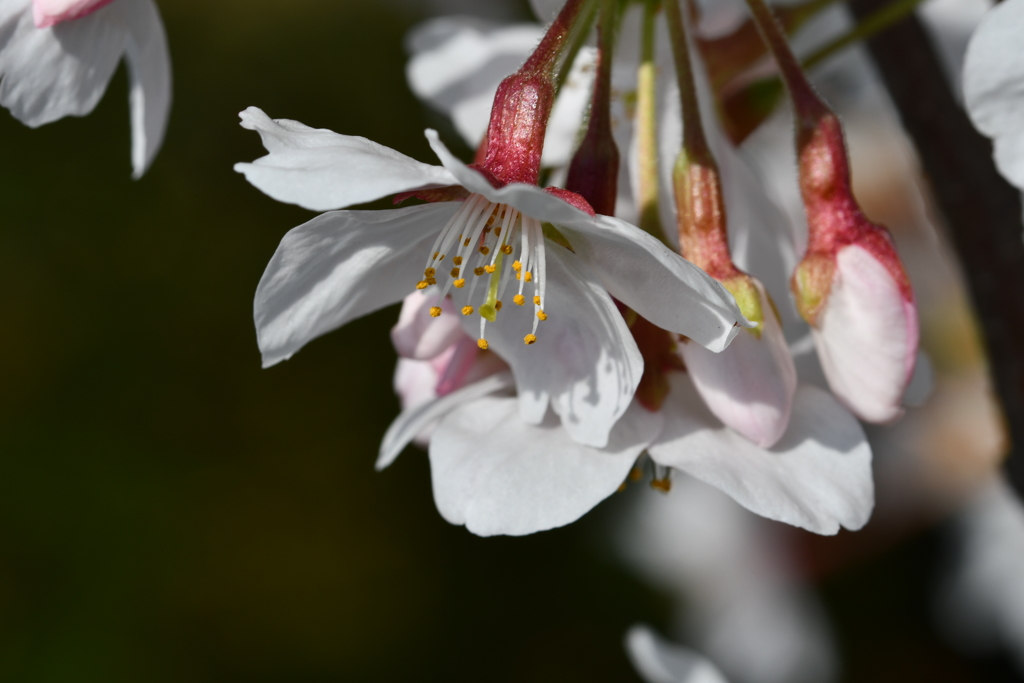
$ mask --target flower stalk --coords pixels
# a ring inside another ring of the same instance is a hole
[[[759,326],[752,332],[757,335],[764,317],[760,295],[748,276],[734,265],[729,250],[725,204],[722,192],[720,174],[704,133],[696,91],[685,23],[677,0],[669,0],[665,5],[665,13],[670,33],[679,87],[683,124],[683,142],[673,170],[673,177],[681,254],[719,281],[732,293],[744,315]]]
[[[657,127],[657,71],[655,61],[655,21],[659,8],[659,0],[648,0],[644,3],[641,39],[641,54],[637,77],[638,81],[636,120],[636,134],[638,138],[639,186],[638,191],[639,227],[665,242],[659,209],[660,184],[659,179]]]

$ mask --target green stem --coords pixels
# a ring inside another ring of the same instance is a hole
[[[746,0],[755,23],[778,66],[782,77],[788,87],[801,128],[812,128],[821,117],[830,114],[830,110],[818,96],[811,85],[799,62],[791,50],[784,33],[775,16],[763,0]]]
[[[922,0],[897,0],[873,13],[849,31],[813,52],[802,60],[802,64],[805,69],[810,69],[851,44],[871,37],[907,16],[920,4]]]
[[[665,242],[659,209],[659,173],[657,127],[657,77],[655,61],[655,20],[658,10],[658,2],[649,0],[644,5],[641,41],[641,55],[638,73],[637,108],[636,112],[639,159],[639,227]]]
[[[665,5],[665,12],[670,34],[677,75],[683,122],[683,149],[691,162],[696,162],[714,169],[716,165],[708,147],[703,130],[684,21],[678,0],[666,0]]]

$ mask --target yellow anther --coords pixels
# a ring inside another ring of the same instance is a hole
[[[654,479],[650,482],[650,486],[654,489],[659,491],[663,493],[668,493],[671,489],[671,481],[668,477],[663,479]]]
[[[521,274],[520,272],[516,272],[515,278],[518,282],[521,278]]]
[[[495,303],[494,307],[496,311],[500,311],[503,305],[502,301],[498,300]]]
[[[436,250],[433,255],[433,259],[436,260],[438,260],[439,254],[438,250],[437,252]]]
[[[541,305],[541,300],[539,295],[535,295],[533,298],[533,303],[538,306]]]
[[[522,265],[520,261],[519,260],[515,260],[512,265],[513,269],[518,272],[522,270]]]
[[[435,307],[431,307],[430,312],[429,310],[431,316],[434,317],[438,317],[442,314],[442,309],[437,306],[433,306]]]
[[[629,479],[634,482],[638,481],[642,478],[643,472],[640,468],[634,467],[629,474]]]
[[[485,267],[484,265],[484,270],[489,274],[494,273],[496,269],[496,266],[492,265],[486,265]]]
[[[472,314],[474,312],[474,308],[468,305],[463,307],[461,311],[464,316]]]
[[[489,255],[490,251],[489,247],[485,246],[481,246],[483,247],[480,247],[479,252],[484,255]]]
[[[525,298],[522,294],[518,294],[514,296],[513,301],[515,304],[521,306],[525,304]]]
[[[463,246],[469,246],[471,240],[470,238],[466,238],[463,243]]]
[[[496,228],[495,228],[494,232],[496,237],[500,237],[502,228],[500,226]]]
[[[462,256],[457,256],[453,258],[453,261],[454,265],[459,266],[462,264],[463,260]]]
[[[482,350],[487,350],[489,345],[488,344],[487,340],[480,338],[482,339],[478,339],[477,346]]]
[[[426,268],[424,272],[425,277],[429,278],[435,276],[436,272],[434,268]]]
[[[452,283],[454,287],[459,288],[463,288],[465,284],[465,279],[460,278],[456,280]]]
[[[483,275],[485,271],[485,267],[478,267],[474,269],[474,274],[477,276],[481,276]]]
[[[445,257],[444,253],[439,256],[435,256],[435,260],[440,261],[442,261]]]
[[[511,245],[507,244],[506,244],[501,247],[501,251],[505,254],[508,255],[512,253],[513,249]]]
[[[424,289],[429,286],[429,283],[425,280],[424,280],[417,283],[416,288],[420,290]]]
[[[526,345],[530,345],[534,344],[537,340],[537,336],[533,334],[529,334],[524,337],[524,342]]]
[[[436,283],[436,278],[432,277],[427,277],[425,281],[426,281],[428,285],[435,285]]]
[[[531,272],[527,271],[523,274],[526,282],[531,282],[533,278]]]
[[[548,316],[543,310],[539,310],[538,312],[537,310],[537,318],[542,321],[547,320]]]
[[[450,271],[450,273],[451,277],[455,277],[457,278],[460,274],[460,268],[456,267]]]

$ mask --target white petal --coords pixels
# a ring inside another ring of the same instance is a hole
[[[585,45],[578,54],[563,85],[559,91],[548,121],[541,163],[543,167],[564,166],[570,163],[580,137],[585,117],[590,105],[592,87],[596,73],[597,49]]]
[[[273,256],[258,285],[254,306],[254,315],[264,368],[288,358],[311,340],[365,314],[399,301],[416,287],[432,240],[459,207],[457,202],[423,205],[388,211],[342,211],[323,214],[287,233]]]
[[[512,183],[500,188],[494,188],[482,174],[470,168],[453,156],[440,139],[436,131],[427,129],[426,135],[432,148],[446,169],[469,191],[482,195],[492,202],[509,204],[524,214],[544,222],[549,222],[559,226],[564,225],[588,224],[592,217],[562,200],[546,192],[538,186],[522,183]]]
[[[579,443],[601,448],[606,445],[612,427],[629,406],[643,372],[643,360],[630,333],[615,304],[590,272],[570,251],[552,243],[547,244],[547,276],[545,310],[549,317],[539,324],[536,343],[527,346],[522,339],[533,329],[534,309],[533,305],[514,306],[509,292],[496,322],[487,325],[486,334],[491,348],[510,364],[516,379],[523,420],[536,424],[543,420],[549,400],[552,408],[561,418],[566,431]],[[478,336],[480,317],[463,316],[464,328],[468,334]],[[455,290],[458,306],[465,304],[463,290]]]
[[[91,112],[102,96],[124,51],[127,34],[124,25],[113,19],[118,14],[117,2],[79,19],[38,30],[33,22],[31,0],[4,0],[0,5],[0,104],[10,110],[13,116],[28,126],[37,127],[69,115],[82,116]]]
[[[747,324],[731,294],[720,284],[699,268],[670,250],[649,234],[615,217],[601,216],[585,221],[578,221],[563,231],[576,252],[594,268],[611,295],[629,306],[656,325],[672,332],[683,334],[714,351],[719,351],[726,347],[739,330],[736,323]]]
[[[855,531],[867,522],[874,503],[870,448],[859,423],[827,393],[814,387],[803,386],[798,389],[788,431],[772,449],[759,448],[722,425],[704,406],[689,380],[683,374],[672,377],[672,388],[663,409],[666,420],[662,436],[649,449],[651,457],[660,464],[677,468],[723,491],[754,513],[823,534],[835,534],[841,526]]]
[[[903,412],[900,402],[911,377],[918,344],[917,314],[915,306],[904,299],[898,286],[884,266],[866,250],[857,246],[847,246],[837,253],[835,274],[828,299],[813,332],[823,370],[834,394],[861,419],[871,422],[887,422],[899,417]]]
[[[414,438],[438,420],[465,403],[471,402],[493,393],[513,388],[514,384],[510,373],[500,373],[461,388],[442,397],[421,402],[403,411],[390,425],[383,438],[375,468],[379,471],[389,466]]]
[[[660,430],[661,417],[634,404],[612,431],[607,448],[595,449],[576,443],[551,414],[539,425],[527,424],[520,418],[515,398],[488,397],[460,406],[439,424],[430,443],[430,460],[435,503],[444,518],[454,524],[463,524],[476,535],[523,535],[561,526],[576,520],[619,488],[638,456]]]
[[[132,128],[132,150],[133,176],[138,178],[148,169],[162,144],[169,116],[172,92],[171,65],[166,35],[157,7],[152,0],[119,0],[114,6],[120,14],[120,18],[127,30],[126,51],[130,82],[130,105]]]
[[[530,5],[535,15],[542,22],[546,23],[552,21],[565,4],[564,0],[530,0]]]
[[[1024,189],[1024,127],[1020,124],[1024,115],[1024,53],[1021,49],[1021,37],[1024,33],[1024,0],[1006,0],[989,10],[971,38],[966,52],[963,76],[965,105],[976,127],[994,140],[994,156],[1000,172],[1018,188]]]
[[[432,317],[429,312],[431,307],[438,305],[437,295],[421,290],[416,290],[404,298],[398,321],[391,331],[391,340],[399,355],[411,359],[427,360],[437,356],[464,336],[454,305],[449,297],[439,302],[443,313],[438,317]]]
[[[242,127],[258,132],[269,154],[251,163],[237,163],[234,168],[245,175],[248,181],[272,198],[319,211],[342,208],[375,200],[390,195],[411,190],[452,185],[456,183],[452,175],[441,168],[419,162],[396,151],[361,137],[343,135],[324,129],[313,129],[295,121],[283,119],[273,120],[258,108],[250,107],[240,114]]]
[[[413,29],[408,39],[413,55],[406,68],[407,79],[414,93],[440,111],[453,117],[459,132],[470,146],[475,147],[480,143],[487,129],[492,101],[500,81],[520,67],[539,42],[543,34],[541,27],[535,24],[521,24],[499,27],[472,17],[443,17],[428,21]]]
[[[646,683],[726,683],[724,676],[706,659],[695,652],[666,641],[648,627],[635,624],[626,634],[626,649],[633,666]]]
[[[742,331],[728,348],[717,355],[693,343],[681,343],[679,349],[695,386],[710,410],[719,420],[760,447],[771,447],[781,438],[787,427],[797,384],[796,369],[780,324],[761,286],[757,283],[761,293],[761,304],[765,317],[760,339],[749,331]]]

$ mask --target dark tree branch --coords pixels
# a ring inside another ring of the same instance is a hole
[[[1021,195],[998,174],[993,161],[991,143],[975,130],[953,94],[933,45],[917,17],[912,15],[869,40],[868,49],[901,116],[902,123],[913,140],[961,262],[982,329],[993,383],[1002,405],[1012,449],[1006,463],[1007,474],[1018,493],[1024,494],[1024,248]],[[849,5],[859,21],[891,0],[849,0]]]

